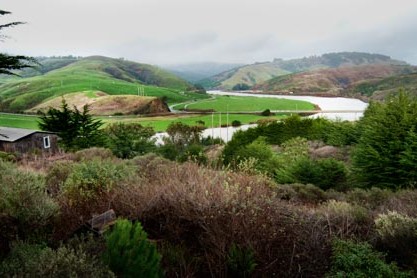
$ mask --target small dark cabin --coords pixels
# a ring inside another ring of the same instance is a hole
[[[58,152],[58,137],[56,134],[49,132],[32,130],[16,128],[0,127],[0,151],[19,154],[34,153],[42,155],[50,155]]]

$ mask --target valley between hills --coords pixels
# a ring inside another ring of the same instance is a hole
[[[17,73],[20,77],[0,76],[0,112],[33,115],[50,107],[58,108],[64,99],[71,107],[80,108],[88,103],[93,116],[118,116],[123,121],[133,122],[140,115],[139,122],[149,123],[158,130],[163,130],[170,121],[205,122],[207,116],[194,114],[200,112],[226,112],[241,111],[249,115],[234,115],[232,119],[244,123],[254,123],[262,117],[258,113],[278,107],[284,110],[290,110],[296,107],[314,109],[303,104],[287,103],[273,99],[267,101],[232,98],[215,100],[223,105],[213,105],[213,96],[208,96],[204,91],[213,89],[229,91],[238,91],[261,92],[265,94],[353,97],[368,101],[373,99],[381,100],[403,88],[412,93],[417,89],[417,68],[404,62],[395,60],[385,55],[350,52],[340,52],[289,60],[275,59],[271,62],[258,63],[246,65],[205,63],[197,64],[171,65],[164,68],[130,61],[99,56],[85,57],[38,57],[39,66],[22,70]],[[0,123],[10,126],[35,128],[37,118],[1,115]],[[191,115],[173,115],[168,106],[178,109],[186,107],[195,113]],[[110,123],[117,119],[104,119]],[[163,120],[165,124],[155,124]]]

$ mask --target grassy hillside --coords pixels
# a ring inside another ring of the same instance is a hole
[[[187,82],[163,70],[156,67],[122,60],[95,56],[76,61],[64,67],[49,72],[43,75],[26,78],[11,80],[0,86],[0,111],[23,111],[31,108],[45,101],[55,97],[74,92],[93,91],[98,91],[106,93],[110,95],[120,95],[124,94],[133,95],[137,95],[143,91],[146,96],[164,97],[170,103],[186,101],[192,99],[204,98],[207,96],[187,91],[192,90],[192,86]]]
[[[248,65],[222,73],[205,80],[202,84],[208,88],[232,89],[235,84],[246,84],[250,86],[265,82],[269,79],[287,74],[329,68],[336,68],[348,66],[375,65],[406,65],[406,63],[392,59],[388,56],[378,54],[374,54],[353,52],[342,52],[340,53],[331,53],[318,56],[305,57],[300,59],[293,59],[287,60],[279,59],[275,59],[271,62],[259,63]]]
[[[237,69],[235,73],[227,79],[221,82],[221,86],[227,89],[231,89],[237,84],[246,84],[250,86],[260,83],[275,77],[287,74],[291,72],[281,69],[272,63],[260,63],[255,65],[245,66]]]
[[[416,67],[395,65],[367,65],[363,66],[347,66],[334,69],[322,69],[288,75],[275,78],[257,86],[255,88],[260,89],[266,92],[273,92],[284,93],[293,92],[297,94],[314,93],[322,93],[338,95],[343,95],[347,93],[349,89],[364,81],[370,81],[374,82],[388,77],[397,76],[417,71]]]

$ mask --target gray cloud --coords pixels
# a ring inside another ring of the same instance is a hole
[[[417,65],[417,18],[417,1],[413,0],[337,0],[198,0],[87,0],[5,0],[1,8],[12,11],[13,15],[1,18],[1,23],[15,20],[28,21],[27,25],[8,30],[6,34],[13,38],[1,44],[2,50],[12,53],[32,55],[105,55],[115,57],[123,57],[141,62],[154,63],[174,63],[207,61],[232,62],[250,62],[270,60],[275,57],[292,58],[337,51],[363,51],[385,54]]]

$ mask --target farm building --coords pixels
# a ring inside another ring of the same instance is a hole
[[[43,155],[50,155],[58,152],[58,137],[56,134],[49,132],[15,128],[0,127],[0,151],[12,153],[21,154],[33,153]]]

